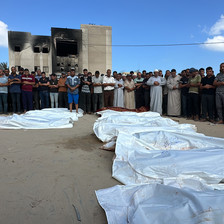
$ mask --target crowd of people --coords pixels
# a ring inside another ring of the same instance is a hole
[[[132,71],[128,74],[122,74],[115,71],[112,73],[109,68],[105,75],[97,71],[93,74],[86,69],[83,70],[83,74],[76,74],[74,69],[66,73],[62,72],[59,79],[55,73],[46,78],[46,74],[40,70],[30,72],[28,69],[21,68],[18,74],[15,67],[11,67],[11,73],[8,69],[0,70],[0,114],[17,113],[24,113],[30,110],[35,110],[47,108],[68,108],[71,112],[74,108],[78,113],[78,107],[82,108],[84,112],[90,114],[95,112],[103,107],[120,107],[130,109],[136,109],[144,107],[148,110],[169,116],[180,116],[197,121],[207,121],[223,124],[224,116],[224,63],[220,63],[220,72],[215,76],[214,72],[212,67],[202,68],[198,70],[194,68],[187,69],[178,74],[175,69],[167,70],[164,75],[162,71],[157,69],[152,72],[141,71],[136,74]]]

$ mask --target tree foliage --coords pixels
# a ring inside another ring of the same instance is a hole
[[[1,62],[0,65],[0,69],[4,69],[2,70],[8,69],[8,65],[7,62]]]

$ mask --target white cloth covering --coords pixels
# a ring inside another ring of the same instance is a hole
[[[71,128],[73,127],[73,123],[78,120],[78,118],[83,116],[83,112],[80,108],[79,113],[73,112],[71,113],[68,109],[64,108],[50,108],[48,109],[38,110],[28,111],[27,113],[20,115],[14,114],[11,116],[3,117],[2,115],[0,118],[0,128],[3,129],[44,129],[65,128]]]

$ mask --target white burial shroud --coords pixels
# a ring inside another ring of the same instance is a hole
[[[103,142],[116,141],[116,145],[115,152],[116,156],[113,163],[113,169],[112,176],[127,186],[118,186],[111,188],[97,191],[96,194],[99,202],[106,212],[107,218],[109,224],[128,223],[140,223],[144,224],[157,223],[176,223],[174,224],[183,223],[224,223],[224,203],[219,199],[224,197],[223,184],[220,184],[224,176],[224,139],[220,138],[209,137],[196,132],[195,126],[187,124],[179,124],[169,119],[160,117],[158,113],[148,112],[142,113],[126,112],[102,111],[102,117],[97,120],[94,125],[94,131],[97,137]]]
[[[50,109],[36,110],[28,111],[27,113],[20,115],[14,114],[11,116],[5,116],[7,117],[1,116],[0,119],[0,128],[3,129],[44,129],[65,128],[71,128],[73,127],[73,123],[78,120],[78,118],[83,116],[83,112],[80,108],[78,114],[75,112],[69,112],[69,110],[65,108],[48,108]]]

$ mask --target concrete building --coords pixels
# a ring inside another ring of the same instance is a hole
[[[97,70],[105,74],[107,69],[112,69],[112,28],[109,26],[87,25],[81,25],[81,29],[51,28],[51,36],[47,36],[31,35],[31,33],[27,32],[8,31],[9,55],[9,67],[16,66],[17,70],[21,67],[28,68],[31,72],[40,69],[48,74],[55,73],[59,74],[63,71],[68,72],[71,68],[75,68],[77,73],[82,73],[83,68],[86,68],[93,73]]]

